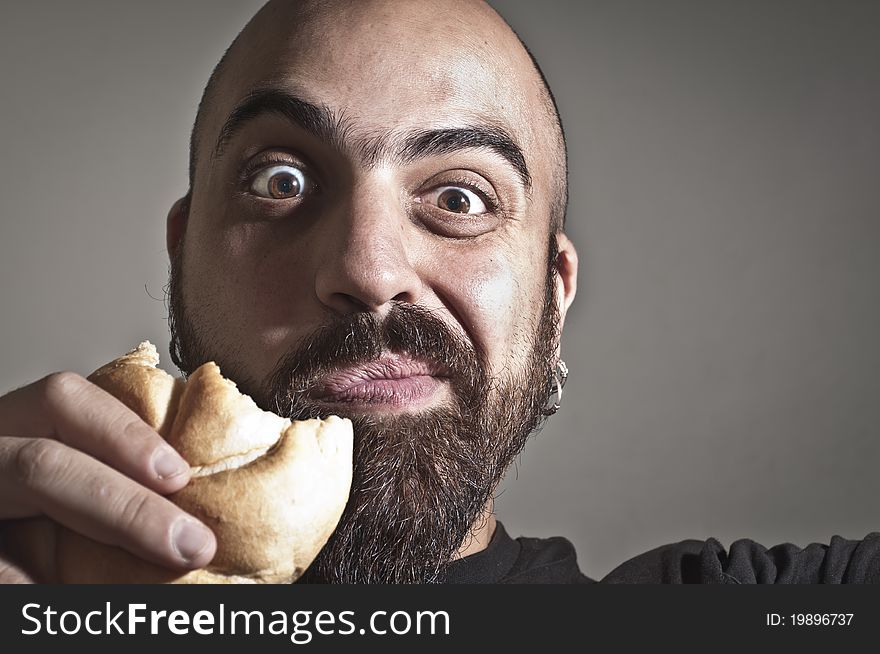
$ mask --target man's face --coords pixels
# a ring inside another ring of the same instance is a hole
[[[417,522],[457,501],[454,531],[443,551],[460,542],[513,456],[537,422],[557,342],[560,285],[553,275],[556,242],[550,240],[549,218],[554,170],[539,89],[524,51],[496,46],[513,38],[487,9],[470,5],[461,12],[406,11],[407,3],[364,3],[298,19],[296,5],[281,3],[256,17],[260,25],[231,59],[202,131],[198,173],[184,236],[174,256],[172,307],[184,369],[212,359],[262,405],[299,417],[335,413],[356,419],[356,456],[372,460],[369,475],[395,477],[393,484],[358,503],[364,489],[355,489],[348,513],[359,512],[377,521]],[[365,548],[363,538],[401,540],[395,532],[364,536],[364,525],[352,524],[348,547]],[[371,580],[425,580],[438,572],[435,560],[431,574],[376,572]],[[407,556],[379,544],[375,556]],[[384,514],[373,504],[410,504]],[[411,552],[429,544],[408,542],[403,549]]]

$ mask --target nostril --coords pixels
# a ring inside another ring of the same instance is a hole
[[[339,299],[345,313],[354,313],[369,312],[370,308],[367,303],[361,300],[356,296],[344,293],[337,293],[336,295]]]

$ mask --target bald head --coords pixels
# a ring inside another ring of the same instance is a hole
[[[451,106],[471,122],[496,123],[500,131],[508,134],[523,156],[525,169],[537,171],[537,185],[546,191],[545,205],[552,233],[563,229],[567,202],[567,156],[562,125],[554,97],[536,60],[511,28],[489,5],[478,0],[358,0],[270,0],[246,25],[217,64],[202,95],[191,137],[188,200],[197,189],[200,170],[210,166],[216,141],[236,103],[248,94],[282,80],[308,90],[319,84],[338,84],[338,100],[328,113],[335,119],[369,113],[370,97],[376,97],[376,114],[382,114],[381,105],[405,88],[412,98],[414,86],[422,87],[417,101]],[[334,73],[337,69],[351,73],[354,66],[358,83]],[[366,127],[373,130],[393,128],[387,115],[384,123]],[[345,103],[345,98],[357,96],[358,103]],[[315,98],[321,106],[329,106],[324,98]]]

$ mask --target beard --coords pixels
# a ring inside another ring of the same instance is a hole
[[[403,353],[441,369],[448,375],[452,400],[438,407],[411,414],[380,415],[346,412],[344,406],[334,405],[331,413],[352,419],[354,430],[353,475],[351,495],[335,532],[298,582],[308,583],[443,583],[446,567],[472,533],[503,476],[543,420],[557,351],[559,315],[554,293],[556,239],[551,236],[541,312],[520,371],[493,379],[485,356],[424,307],[395,301],[384,319],[367,312],[336,316],[330,323],[308,335],[278,361],[270,376],[258,383],[236,373],[234,364],[224,360],[222,345],[203,337],[186,308],[182,270],[183,243],[171,263],[168,292],[171,357],[185,376],[207,361],[213,361],[264,409],[294,420],[327,416],[331,411],[309,397],[322,377],[339,368],[371,362],[385,352]]]

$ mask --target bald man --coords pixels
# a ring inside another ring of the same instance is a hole
[[[356,434],[353,490],[339,527],[301,581],[356,583],[581,583],[590,581],[578,568],[574,549],[565,538],[511,538],[493,513],[492,497],[499,482],[541,420],[555,411],[567,370],[560,358],[560,335],[576,290],[577,252],[564,232],[567,154],[554,100],[537,65],[504,20],[485,3],[465,0],[273,1],[263,7],[235,40],[208,81],[192,133],[189,192],[167,214],[173,358],[185,375],[210,359],[263,407],[295,419],[336,414],[352,418]],[[0,400],[0,451],[0,519],[45,514],[68,527],[170,568],[191,569],[208,565],[217,547],[210,529],[163,498],[188,483],[188,465],[121,404],[72,372],[55,373]],[[687,541],[639,557],[611,574],[606,581],[726,581],[778,562],[775,554],[744,540],[727,555],[715,541]],[[809,562],[817,575],[827,550],[782,551],[779,560]],[[7,558],[3,574],[6,581],[32,581],[32,573]],[[866,542],[838,544],[835,556],[855,557]]]
[[[572,546],[561,539],[517,543],[505,534],[492,511],[492,495],[509,465],[553,403],[550,395],[559,373],[559,334],[576,289],[577,252],[562,230],[566,191],[565,147],[555,105],[539,71],[515,34],[488,5],[473,2],[278,2],[269,2],[246,26],[216,68],[205,90],[192,135],[190,191],[171,208],[167,221],[173,359],[186,374],[210,359],[262,406],[296,419],[337,413],[354,419],[356,435],[354,485],[342,522],[304,579],[341,582],[497,581],[496,573],[527,579],[535,568],[558,580],[581,581]],[[121,405],[76,375],[60,372],[2,399],[2,412],[4,457],[10,488],[4,488],[0,518],[44,513],[74,529],[164,565],[196,568],[209,563],[216,547],[209,529],[161,498],[188,483],[184,463],[146,425],[138,424]],[[113,502],[91,503],[88,494],[100,482]]]

